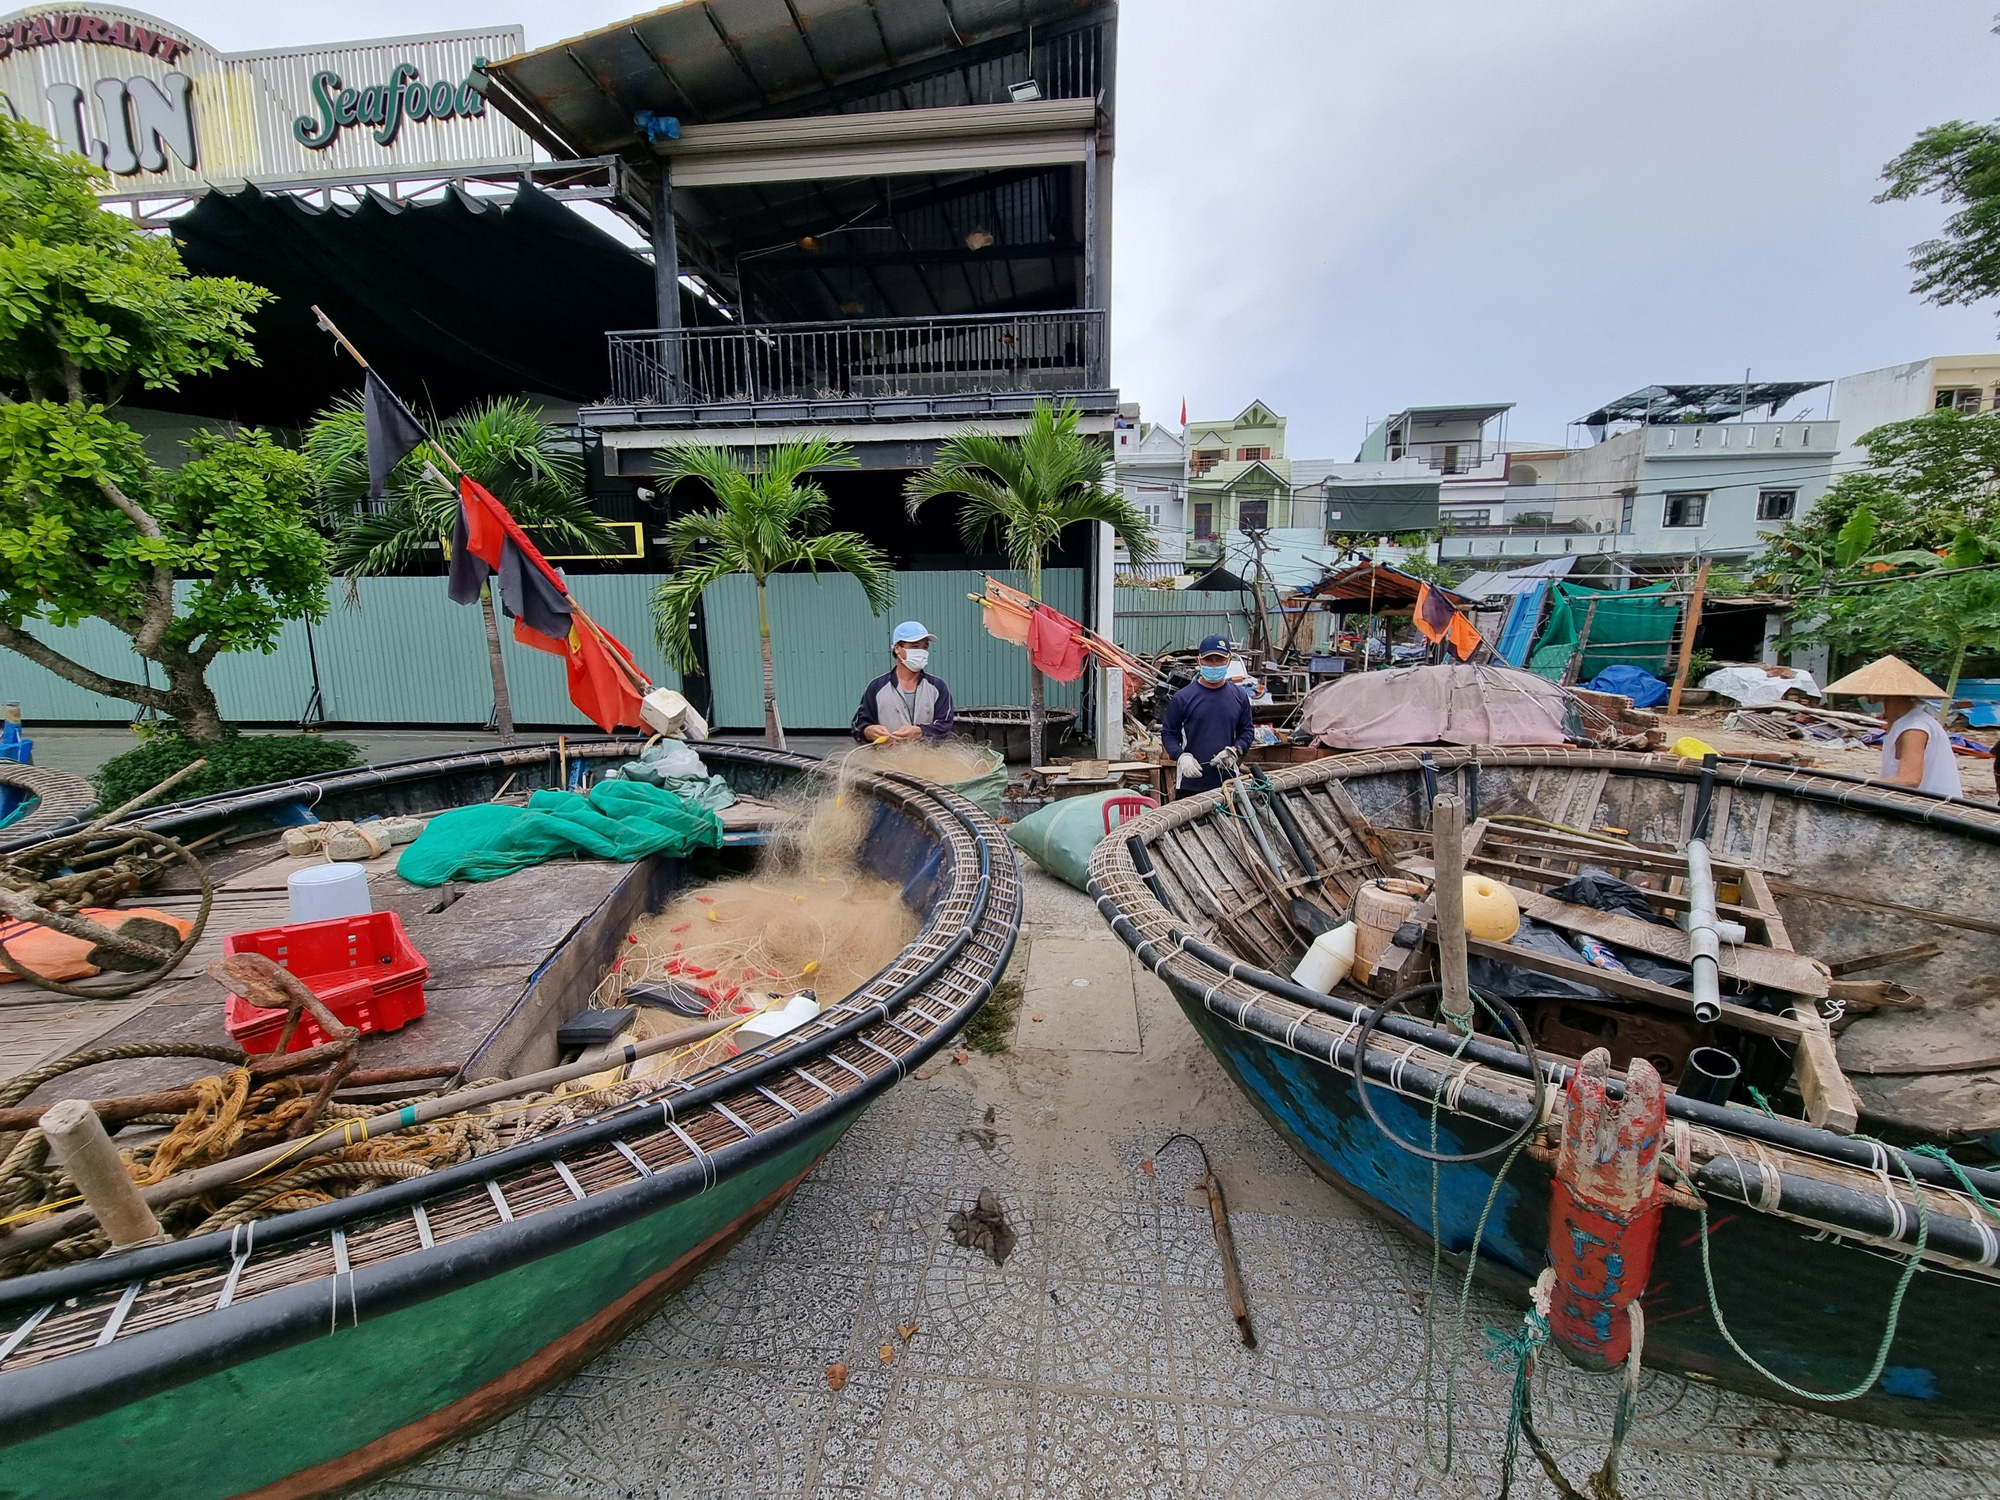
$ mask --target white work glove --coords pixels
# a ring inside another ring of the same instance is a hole
[[[1184,752],[1177,760],[1178,784],[1185,784],[1202,779],[1204,773],[1199,760],[1191,753]]]
[[[1213,757],[1209,764],[1216,772],[1226,779],[1235,776],[1239,770],[1240,760],[1237,750],[1233,746],[1226,746]]]

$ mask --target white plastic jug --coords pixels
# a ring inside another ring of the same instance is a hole
[[[287,881],[291,923],[296,924],[371,913],[372,908],[366,871],[356,863],[332,862],[309,866],[293,873]]]
[[[1292,979],[1296,984],[1326,995],[1347,977],[1355,958],[1357,930],[1355,923],[1349,920],[1317,937],[1292,973]]]

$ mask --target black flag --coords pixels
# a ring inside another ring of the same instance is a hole
[[[369,476],[368,499],[382,500],[389,474],[399,462],[418,446],[428,440],[428,434],[384,381],[370,367],[365,370],[364,410]]]

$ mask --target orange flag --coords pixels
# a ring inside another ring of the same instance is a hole
[[[986,630],[994,637],[1026,648],[1029,642],[1031,622],[1036,605],[1029,595],[999,582],[989,576],[986,580],[986,605],[982,613]]]

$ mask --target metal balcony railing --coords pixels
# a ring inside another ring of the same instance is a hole
[[[828,401],[989,393],[1031,393],[1097,389],[1109,384],[1103,313],[1097,309],[992,315],[617,332],[609,334],[613,401],[623,404],[686,405],[783,401]]]

